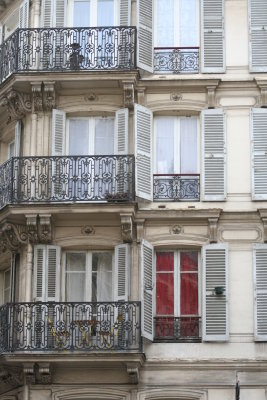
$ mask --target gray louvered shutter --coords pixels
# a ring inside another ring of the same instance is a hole
[[[115,137],[114,144],[115,148],[114,150],[115,154],[120,154],[124,155],[128,154],[129,150],[128,149],[128,125],[129,115],[129,111],[126,107],[126,109],[121,109],[116,112],[115,127]]]
[[[153,72],[153,67],[154,47],[153,40],[153,0],[138,0],[137,3],[137,66],[149,72]]]
[[[135,176],[136,180],[136,195],[141,198],[148,200],[153,200],[153,193],[152,170],[152,130],[153,116],[152,112],[148,109],[140,105],[135,104],[134,108],[135,130],[135,146],[136,168],[136,172]]]
[[[19,157],[20,155],[21,136],[21,121],[17,121],[16,125],[15,126],[15,136],[14,151],[14,155],[15,157]]]
[[[248,4],[249,14],[249,64],[251,72],[267,72],[267,4],[266,0],[249,0]]]
[[[131,24],[131,0],[120,0],[120,8],[119,21],[119,25],[122,26],[130,26]]]
[[[41,22],[41,26],[44,28],[50,28],[54,26],[54,25],[52,22],[53,4],[53,0],[42,0]]]
[[[114,289],[115,295],[115,301],[128,301],[129,295],[129,288],[130,266],[130,244],[120,244],[115,247],[115,276],[114,281],[115,291]]]
[[[255,313],[254,322],[254,337],[256,341],[267,341],[267,244],[255,244],[253,250],[253,256],[254,278],[254,315]]]
[[[48,245],[46,248],[47,253],[46,260],[46,301],[58,301],[59,299],[59,280],[60,258],[60,248],[61,247]]]
[[[227,341],[229,336],[228,315],[228,244],[212,244],[203,247],[203,341]],[[219,292],[219,288],[223,289],[223,294],[216,294],[215,287]]]
[[[251,109],[251,158],[252,156],[251,164],[252,170],[251,174],[252,178],[252,200],[267,200],[267,109]]]
[[[45,270],[46,250],[46,246],[44,245],[36,245],[34,248],[34,282],[33,293],[34,301],[45,301]]]
[[[60,156],[64,154],[65,146],[65,132],[66,118],[66,114],[65,112],[61,110],[53,109],[52,116],[52,155],[55,156]]]
[[[154,263],[154,253],[153,246],[149,243],[143,240],[141,244],[141,286],[142,308],[142,336],[146,338],[152,342],[154,338],[154,310],[155,306],[154,295],[155,282]]]
[[[29,28],[29,0],[24,0],[19,9],[19,28]]]
[[[211,109],[202,111],[202,191],[202,201],[222,201],[226,200],[226,139],[225,116],[225,112],[221,109]]]
[[[55,4],[54,13],[55,11],[55,27],[59,28],[67,26],[66,25],[66,0],[56,0],[54,4]]]
[[[201,55],[202,73],[221,73],[225,72],[225,51],[224,28],[224,14],[225,0],[201,0]]]

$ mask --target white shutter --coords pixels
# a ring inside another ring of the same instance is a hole
[[[116,112],[115,127],[115,137],[114,144],[115,148],[114,150],[115,154],[119,154],[124,155],[128,154],[129,150],[128,149],[128,125],[129,115],[129,111],[126,107],[126,109],[121,109]]]
[[[119,25],[121,26],[130,26],[131,24],[131,0],[120,0],[120,6]]]
[[[251,158],[252,156],[251,165],[252,169],[251,173],[252,181],[252,200],[267,200],[267,109],[260,108],[262,109],[251,109]]]
[[[20,156],[20,152],[21,136],[21,121],[17,121],[16,125],[15,126],[15,140],[14,151],[14,155],[15,157],[19,157]]]
[[[202,200],[207,201],[221,201],[226,200],[226,139],[225,116],[223,109],[210,109],[202,111],[202,191]]]
[[[42,7],[41,26],[44,28],[49,28],[53,27],[54,24],[52,22],[52,10],[53,0],[42,0]]]
[[[29,0],[24,0],[19,9],[19,28],[29,28]]]
[[[48,245],[47,247],[46,245],[47,250],[47,254],[46,277],[46,301],[58,301],[59,299],[59,280],[60,258],[60,249],[58,246],[54,246]]]
[[[44,245],[36,245],[34,248],[34,286],[33,293],[34,301],[45,301],[45,268],[46,250],[46,246]]]
[[[136,103],[134,107],[135,143],[136,171],[136,195],[141,198],[153,201],[153,193],[152,170],[152,128],[153,116],[152,112],[148,109]]]
[[[130,244],[120,244],[115,247],[115,271],[114,275],[115,301],[128,301],[129,295],[129,286],[130,264]]]
[[[249,63],[251,72],[267,72],[267,4],[266,0],[249,0],[248,4],[249,14]]]
[[[66,114],[64,111],[60,110],[53,109],[52,116],[52,155],[55,156],[60,156],[64,154],[65,146],[65,132],[66,118]]]
[[[149,72],[153,72],[153,59],[154,55],[153,40],[153,0],[138,0],[137,3],[137,66]]]
[[[212,244],[203,247],[203,341],[227,341],[229,336],[228,317],[228,244]],[[215,287],[219,292],[219,288],[223,288],[223,294],[216,294]]]
[[[267,341],[267,244],[255,244],[253,250],[253,255],[254,277],[254,336],[256,341]]]
[[[202,72],[207,73],[221,73],[225,72],[225,51],[224,28],[224,10],[225,4],[224,0],[201,0],[201,54]]]
[[[55,15],[55,27],[59,28],[67,26],[66,25],[66,0],[56,0],[55,3],[55,11],[54,9]]]
[[[146,338],[152,342],[154,338],[154,292],[155,284],[154,261],[154,253],[153,246],[149,243],[143,240],[141,244],[141,286],[142,308],[142,336]]]

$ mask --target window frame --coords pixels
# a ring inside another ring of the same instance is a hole
[[[11,272],[11,268],[9,267],[3,271],[3,291],[2,300],[2,304],[6,304],[7,303],[11,301],[11,297],[12,281]],[[6,275],[8,271],[10,274],[10,278],[9,285],[10,286],[6,287]],[[5,292],[9,290],[9,297],[7,302],[5,300]]]

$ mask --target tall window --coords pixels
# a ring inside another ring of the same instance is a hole
[[[72,26],[77,27],[113,26],[118,24],[118,0],[73,0],[73,14],[72,16],[73,22]]]

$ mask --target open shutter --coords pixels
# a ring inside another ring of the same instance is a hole
[[[227,341],[229,336],[228,317],[228,244],[212,244],[203,247],[203,340],[208,341]]]
[[[141,198],[152,201],[153,199],[152,165],[152,128],[153,116],[152,112],[148,109],[140,105],[135,104],[134,110],[135,126],[135,145],[136,167],[136,195]]]
[[[141,244],[141,271],[142,269],[141,278],[141,285],[142,307],[142,336],[148,339],[148,340],[153,341],[154,335],[154,288],[155,284],[154,261],[154,255],[153,246],[149,243],[143,240]]]
[[[115,301],[128,301],[129,295],[129,286],[130,264],[130,244],[120,244],[115,247],[115,269],[114,274],[115,280],[114,284],[115,290]]]
[[[19,9],[19,28],[29,28],[29,0],[24,0]]]
[[[59,301],[59,279],[60,257],[60,247],[56,246],[51,246],[49,245],[46,247],[47,251],[47,255],[46,276],[46,301]]]
[[[126,107],[126,109],[121,109],[116,112],[115,129],[115,147],[114,151],[116,155],[117,154],[125,155],[129,153],[128,146],[128,125],[129,115],[129,111]]]
[[[120,6],[119,25],[121,26],[130,26],[131,24],[131,0],[120,0]]]
[[[54,4],[55,6],[54,13],[55,11],[55,27],[59,28],[67,26],[66,25],[66,0],[56,0]]]
[[[44,28],[49,28],[53,27],[52,20],[52,8],[53,0],[42,0],[41,25]]]
[[[137,58],[137,66],[149,72],[153,72],[153,57],[154,53],[153,44],[153,0],[138,0],[137,3]]]
[[[210,109],[202,111],[202,147],[203,151],[202,160],[202,199],[205,201],[221,201],[226,200],[226,142],[225,115],[223,109]]]
[[[267,4],[266,0],[249,0],[248,4],[249,16],[249,64],[251,72],[267,72]]]
[[[251,109],[251,158],[252,156],[251,164],[252,170],[251,174],[252,180],[252,200],[267,200],[267,109]]]
[[[52,118],[52,155],[55,156],[59,156],[63,155],[65,147],[65,133],[66,115],[64,111],[60,110],[53,109]]]
[[[20,152],[21,136],[21,121],[17,121],[16,125],[15,126],[15,138],[14,155],[15,157],[19,157],[20,156]]]
[[[254,281],[254,337],[256,341],[267,341],[267,281],[267,244],[255,244],[253,250]]]
[[[221,73],[225,72],[225,51],[224,28],[224,10],[225,4],[224,0],[201,0],[201,53],[202,73]]]
[[[33,296],[35,301],[45,301],[45,272],[46,246],[44,245],[36,245],[34,248],[34,283]]]

